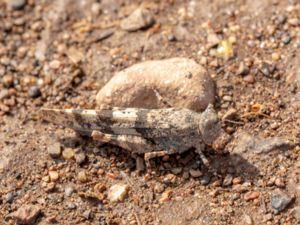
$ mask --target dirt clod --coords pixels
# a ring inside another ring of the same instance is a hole
[[[23,206],[19,208],[16,212],[13,213],[13,217],[19,225],[20,224],[25,224],[30,225],[28,224],[33,224],[33,223],[37,218],[40,214],[41,213],[41,209],[39,206],[35,205],[23,205]]]
[[[142,8],[137,8],[133,13],[126,18],[122,20],[120,25],[123,30],[130,31],[134,31],[151,26],[155,21],[150,11],[141,7]]]

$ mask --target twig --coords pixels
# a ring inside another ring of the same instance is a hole
[[[245,114],[241,116],[242,118],[247,117],[252,115],[261,116],[271,119],[271,117],[263,113],[257,112],[247,112],[249,113],[245,113]]]
[[[240,125],[244,125],[245,123],[244,122],[236,121],[226,119],[222,121],[227,122]]]
[[[132,187],[134,187],[133,183],[131,181],[127,175],[122,171],[120,173],[121,175],[125,180],[128,184],[129,185]]]
[[[136,219],[138,225],[142,225],[141,221],[137,213],[135,212],[133,212],[134,215]]]

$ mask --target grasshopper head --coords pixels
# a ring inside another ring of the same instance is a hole
[[[221,125],[220,125],[218,117],[212,105],[210,104],[207,108],[201,115],[201,117],[199,125],[199,130],[201,134],[203,140],[205,144],[211,145],[217,138],[219,135],[221,131]]]

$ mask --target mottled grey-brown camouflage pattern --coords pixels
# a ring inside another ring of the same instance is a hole
[[[41,116],[44,120],[66,127],[72,128],[80,133],[89,134],[96,140],[117,145],[134,153],[144,154],[147,161],[151,158],[158,156],[162,156],[166,154],[181,153],[194,147],[206,165],[208,163],[202,152],[204,148],[205,144],[211,145],[216,140],[220,133],[221,129],[218,118],[211,104],[203,113],[198,113],[188,109],[178,109],[174,108],[160,109],[124,108],[116,108],[96,110],[87,110],[67,109],[63,110],[55,109],[41,109]]]

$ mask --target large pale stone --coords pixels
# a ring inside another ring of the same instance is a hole
[[[171,58],[171,59],[147,61],[137,64],[117,73],[98,93],[96,99],[98,106],[136,107],[147,108],[160,108],[173,107],[188,108],[197,111],[203,111],[209,103],[213,103],[215,96],[215,89],[213,81],[204,68],[198,64],[193,60],[185,58]]]

